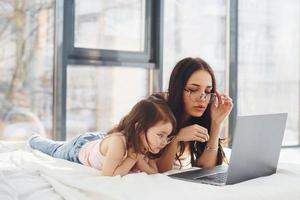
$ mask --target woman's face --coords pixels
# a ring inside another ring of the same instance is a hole
[[[146,134],[141,134],[142,136],[142,142],[146,150],[151,152],[152,153],[156,154],[157,153],[166,146],[169,142],[170,137],[168,137],[171,133],[173,129],[172,124],[169,122],[160,122],[149,128]],[[145,137],[147,134],[148,143]]]
[[[207,71],[203,70],[197,70],[191,75],[186,84],[184,88],[183,94],[183,98],[185,113],[187,117],[193,116],[194,117],[198,117],[202,116],[206,109],[209,103],[209,99],[206,95],[211,93],[213,88],[212,85],[212,80],[211,76]]]

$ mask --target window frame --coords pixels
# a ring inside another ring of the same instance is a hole
[[[53,111],[54,115],[53,122],[53,139],[58,140],[66,140],[66,121],[67,75],[67,69],[68,65],[76,66],[83,65],[99,67],[108,67],[112,66],[145,68],[149,70],[149,76],[151,76],[151,80],[149,93],[160,91],[162,87],[162,62],[163,32],[163,16],[164,0],[159,1],[145,0],[145,22],[144,51],[123,51],[102,49],[80,48],[74,46],[75,0],[67,0],[63,1],[56,1],[55,17],[55,42],[54,47],[55,51],[54,56],[54,86]]]
[[[229,13],[230,21],[229,29],[230,33],[229,34],[229,67],[229,94],[233,101],[234,102],[238,102],[238,67],[239,69],[238,62],[238,19],[239,13],[238,4],[238,0],[231,0],[229,4],[230,4],[230,9]],[[229,147],[232,148],[232,144],[234,136],[234,129],[235,129],[238,110],[237,109],[237,105],[235,105],[232,110],[230,115],[229,116],[229,135],[230,139],[229,143]],[[300,147],[300,133],[298,133],[298,144],[294,145],[282,145],[282,148],[291,148]],[[299,125],[300,123],[300,118],[299,120]]]
[[[66,28],[72,32],[67,39],[66,43],[68,50],[68,58],[73,60],[73,64],[76,64],[76,60],[80,60],[81,64],[84,64],[81,62],[86,62],[86,64],[93,64],[89,61],[94,60],[102,60],[114,62],[118,62],[141,63],[146,63],[150,61],[152,56],[151,53],[151,20],[152,20],[151,16],[152,10],[151,1],[145,0],[145,19],[144,51],[139,52],[135,51],[131,51],[100,49],[82,48],[74,46],[75,28],[75,7],[76,5],[75,0],[68,0],[70,1],[65,1],[65,5],[68,9],[68,14],[65,20],[69,22],[64,24],[69,27]]]

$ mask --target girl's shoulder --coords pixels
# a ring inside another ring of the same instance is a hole
[[[102,153],[102,155],[106,155],[106,153],[109,149],[113,149],[113,150],[116,154],[117,152],[123,155],[126,155],[126,141],[125,136],[121,133],[117,132],[113,132],[105,136],[100,143],[99,146],[100,153]]]
[[[125,147],[126,145],[126,140],[124,134],[120,132],[113,132],[113,133],[106,135],[104,139],[102,140],[107,140],[107,143],[112,143],[117,145],[124,144]]]

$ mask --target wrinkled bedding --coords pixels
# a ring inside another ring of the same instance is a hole
[[[51,157],[38,151],[32,150],[23,143],[12,143],[0,142],[0,199],[6,200],[23,199],[44,199],[59,200],[63,199],[72,200],[97,200],[101,199],[110,200],[118,200],[122,199],[135,200],[147,199],[151,200],[168,199],[176,200],[189,199],[200,199],[209,198],[210,200],[225,199],[242,199],[247,200],[262,199],[283,200],[281,199],[300,200],[300,164],[292,163],[279,163],[277,173],[267,177],[263,177],[243,182],[238,184],[221,187],[177,180],[169,177],[163,174],[148,175],[144,173],[140,173],[130,174],[123,177],[118,176],[114,177],[104,177],[95,169],[67,161]]]

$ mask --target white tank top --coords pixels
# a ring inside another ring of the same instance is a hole
[[[113,136],[113,134],[111,135],[109,135],[101,139],[96,140],[89,142],[86,143],[81,149],[79,153],[79,160],[83,165],[88,166],[95,168],[99,170],[103,170],[102,169],[103,162],[105,157],[100,151],[101,142],[105,139],[111,136]],[[125,139],[126,138],[122,137],[124,144],[126,144]],[[126,153],[123,159],[125,159],[127,155],[127,151]]]

